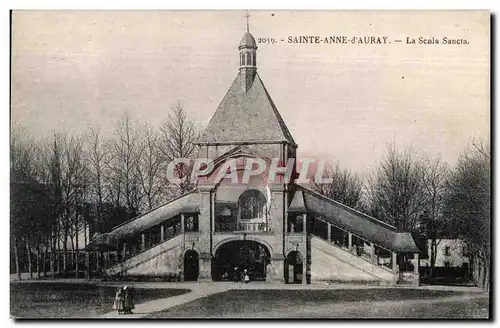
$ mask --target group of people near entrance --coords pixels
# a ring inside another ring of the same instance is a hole
[[[243,272],[240,273],[238,267],[234,267],[233,276],[233,281],[238,282],[238,281],[242,281],[246,283],[250,282],[250,277],[248,272],[247,269],[244,269]]]
[[[128,287],[129,286],[125,286],[117,289],[113,306],[113,309],[117,310],[118,314],[132,314],[132,309],[135,309],[134,302],[134,293],[133,289]]]

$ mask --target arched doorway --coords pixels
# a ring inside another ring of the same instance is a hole
[[[184,255],[184,280],[187,281],[197,281],[199,272],[199,261],[198,254],[196,251],[192,250],[188,250]]]
[[[214,260],[212,262],[212,279],[215,281],[239,281],[242,273],[246,269],[252,281],[265,281],[267,265],[270,263],[270,252],[266,246],[258,242],[250,240],[241,240],[239,241],[230,241],[224,244],[217,249]]]
[[[302,283],[303,277],[303,258],[299,251],[291,251],[286,258],[285,265],[285,279],[286,283],[294,284],[298,284]]]

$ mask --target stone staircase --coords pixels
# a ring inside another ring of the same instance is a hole
[[[378,265],[368,260],[354,254],[347,250],[330,243],[316,236],[311,236],[311,283],[349,283],[377,285],[397,284],[398,274],[387,268]]]

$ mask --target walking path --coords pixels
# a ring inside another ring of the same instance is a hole
[[[220,284],[205,284],[201,283],[201,284],[190,286],[191,292],[177,296],[154,300],[140,304],[136,304],[132,315],[119,315],[117,311],[109,312],[97,318],[104,319],[133,319],[145,317],[153,313],[165,310],[175,306],[184,304],[195,300],[204,297],[229,290],[231,286]],[[174,288],[176,287],[168,286],[168,288]]]
[[[116,311],[107,313],[98,318],[113,318],[128,319],[145,317],[153,313],[170,309],[175,306],[184,304],[196,300],[200,298],[234,289],[246,289],[250,290],[255,289],[318,290],[331,289],[341,289],[396,288],[393,286],[372,286],[346,285],[335,284],[331,285],[294,285],[288,284],[280,285],[256,282],[247,284],[239,283],[224,282],[222,283],[140,283],[135,284],[135,288],[188,288],[193,291],[182,295],[152,301],[136,305],[133,315],[118,315]],[[465,301],[478,298],[488,298],[488,294],[483,293],[481,289],[472,287],[432,286],[419,287],[409,286],[400,286],[406,288],[441,290],[468,291],[475,295],[456,296],[429,300],[417,300],[385,301],[380,303],[385,306],[401,307],[419,302],[426,303],[438,303],[456,301]],[[373,302],[352,302],[352,306],[364,306],[368,307],[373,306]],[[342,307],[349,307],[350,303],[345,303],[338,305]]]

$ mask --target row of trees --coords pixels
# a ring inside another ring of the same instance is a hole
[[[105,135],[100,127],[91,127],[79,136],[65,133],[56,133],[51,137],[41,140],[34,138],[19,125],[12,128],[10,153],[11,161],[11,241],[15,268],[20,280],[19,254],[23,253],[27,259],[26,267],[32,277],[33,257],[37,274],[47,272],[45,256],[49,256],[50,269],[52,276],[57,272],[67,272],[70,265],[78,273],[78,256],[79,232],[88,230],[92,232],[106,230],[128,218],[148,211],[192,187],[187,183],[180,185],[170,183],[165,176],[165,168],[172,159],[180,157],[188,158],[194,155],[194,143],[198,134],[198,129],[194,122],[189,120],[182,106],[177,103],[158,128],[148,124],[140,125],[131,120],[128,115],[122,115],[111,134]],[[70,257],[64,255],[60,261],[54,256],[62,248],[63,254],[70,253]],[[84,233],[83,245],[91,237]],[[68,243],[71,249],[68,253]]]
[[[20,273],[18,253],[25,252],[31,275],[33,254],[38,274],[47,271],[45,255],[49,254],[50,272],[66,272],[68,268],[67,257],[58,262],[53,256],[60,247],[66,254],[68,243],[72,251],[69,264],[78,271],[78,232],[89,226],[91,231],[107,230],[127,218],[146,212],[193,187],[189,180],[179,185],[171,183],[165,175],[167,165],[175,159],[193,157],[199,130],[194,122],[188,119],[181,105],[176,104],[166,119],[157,127],[147,124],[139,125],[123,114],[112,131],[105,133],[98,127],[92,127],[80,135],[57,133],[43,140],[36,140],[20,127],[13,127],[11,141],[11,231],[16,271]],[[393,145],[389,145],[385,156],[373,172],[364,177],[355,174],[337,164],[327,169],[326,175],[334,180],[329,184],[312,184],[313,189],[348,206],[355,208],[406,231],[414,231],[425,227],[423,232],[431,241],[430,264],[432,269],[435,265],[437,248],[443,235],[464,240],[480,273],[481,284],[487,285],[489,280],[490,233],[490,150],[481,142],[472,142],[460,155],[457,166],[453,169],[440,160],[426,158],[411,148],[398,149]],[[180,176],[188,174],[188,170],[176,167]],[[85,245],[90,237],[86,233],[83,237]]]
[[[427,158],[411,148],[397,149],[394,144],[388,146],[386,154],[375,170],[364,178],[340,167],[338,163],[326,170],[326,176],[332,178],[332,183],[326,184],[312,183],[311,188],[337,201],[371,215],[404,231],[420,232],[421,236],[430,241],[430,263],[432,280],[437,255],[438,245],[443,238],[457,238],[465,242],[475,271],[475,278],[481,286],[488,288],[490,260],[490,201],[491,197],[490,174],[490,149],[480,141],[474,141],[460,154],[457,166],[452,168],[438,158],[434,159]]]

